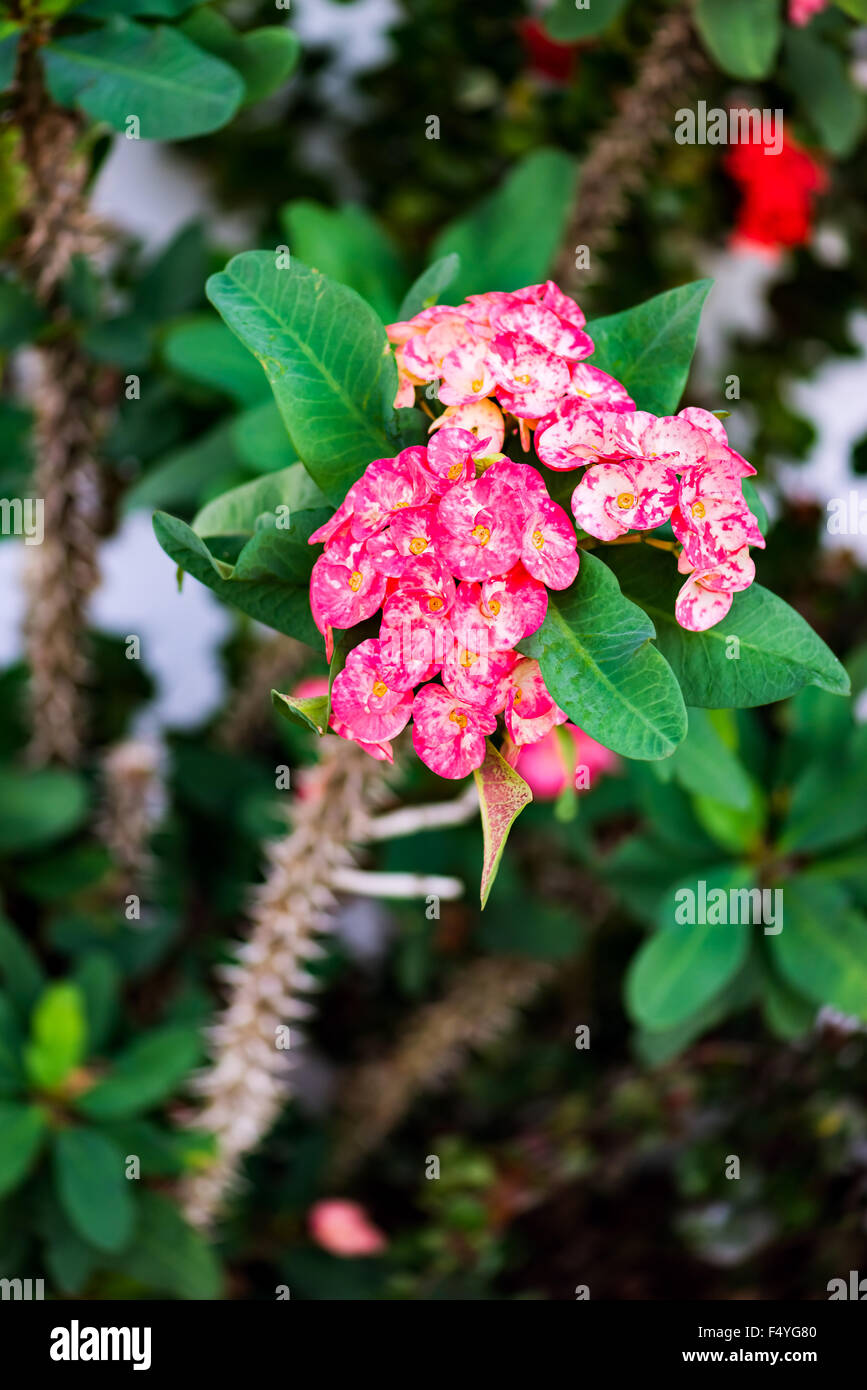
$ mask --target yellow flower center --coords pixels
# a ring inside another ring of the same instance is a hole
[[[466,669],[470,668],[478,659],[478,655],[477,654],[465,649],[460,658],[460,665]]]
[[[520,375],[516,375],[513,379],[516,384],[525,385],[529,384],[531,380],[530,374],[522,374]]]
[[[481,391],[483,387],[483,379],[475,379],[471,384],[471,388],[473,393],[477,393]]]
[[[415,537],[410,543],[409,548],[412,554],[417,555],[421,554],[427,547],[428,542],[426,538],[420,537]]]
[[[631,509],[635,504],[636,499],[633,493],[625,492],[618,495],[616,500],[617,506],[621,509]]]
[[[378,698],[381,698],[388,693],[388,687],[381,679],[374,682],[372,689],[372,694]]]
[[[495,617],[499,614],[501,607],[500,601],[492,599],[486,605],[490,614]]]
[[[409,501],[400,501],[394,505],[393,510],[401,509],[406,507],[409,505]]]
[[[450,721],[456,723],[463,730],[467,724],[467,719],[466,715],[453,709],[450,713],[449,718]]]
[[[545,544],[545,540],[542,532],[537,528],[532,534],[532,543],[537,550],[541,550]]]
[[[456,480],[459,477],[463,470],[463,464],[457,463],[452,465],[447,474],[447,478],[452,481]]]
[[[353,592],[358,592],[363,582],[363,576],[361,572],[356,570],[350,574],[348,581],[348,585]]]
[[[518,703],[522,697],[522,693],[520,688],[516,686],[514,694],[514,703]]]
[[[428,607],[430,612],[437,612],[443,608],[444,604],[444,600],[441,597],[433,596],[428,599]]]
[[[691,508],[692,516],[700,519],[704,518],[706,511],[704,503],[700,501],[696,501]]]
[[[489,528],[481,524],[474,527],[471,533],[472,537],[477,540],[481,547],[486,546],[489,542],[491,533]]]

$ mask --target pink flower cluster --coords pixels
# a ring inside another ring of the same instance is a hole
[[[584,360],[594,351],[581,308],[551,281],[511,293],[497,292],[472,296],[460,307],[433,306],[389,328],[400,376],[396,405],[412,405],[417,388],[436,381],[438,399],[447,407],[430,429],[457,426],[485,439],[489,448],[502,448],[507,432],[517,430],[525,451],[532,441],[539,462],[556,471],[586,469],[571,497],[576,524],[592,537],[609,542],[670,523],[680,544],[679,571],[687,577],[676,602],[676,619],[689,630],[702,631],[720,621],[729,610],[734,592],[747,588],[756,574],[748,547],[765,545],[757,523],[743,496],[741,481],[756,470],[729,446],[721,420],[707,411],[689,407],[673,417],[658,417],[640,410],[619,381]]]
[[[333,683],[331,724],[336,733],[361,743],[373,756],[392,760],[391,740],[413,719],[413,743],[420,757],[436,774],[461,779],[485,760],[485,737],[495,732],[500,713],[516,747],[535,742],[567,717],[547,691],[537,662],[519,656],[515,645],[541,625],[547,612],[547,588],[565,589],[574,581],[579,565],[575,532],[566,512],[549,498],[543,479],[535,468],[487,453],[489,443],[460,428],[438,431],[427,447],[415,446],[370,464],[331,519],[309,539],[326,545],[313,568],[310,589],[312,614],[330,652],[333,628],[350,629],[383,609],[379,635],[355,646]]]

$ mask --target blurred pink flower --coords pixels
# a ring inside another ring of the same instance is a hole
[[[572,724],[565,724],[562,729],[570,735],[575,747],[575,756],[570,767],[567,762],[558,729],[553,729],[538,742],[521,748],[514,767],[530,787],[536,800],[552,800],[557,798],[573,778],[579,790],[593,786],[598,776],[615,770],[619,764],[617,755]],[[579,768],[586,770],[583,778],[578,777]]]
[[[386,1237],[370,1220],[364,1208],[358,1203],[340,1199],[324,1199],[313,1205],[308,1218],[309,1229],[314,1242],[333,1255],[344,1257],[370,1256],[382,1252],[387,1246]]]

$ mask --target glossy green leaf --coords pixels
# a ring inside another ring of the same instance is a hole
[[[244,410],[237,416],[231,427],[232,443],[239,458],[256,475],[266,472],[277,472],[288,467],[297,460],[297,455],[276,403],[270,395],[258,405]]]
[[[867,918],[850,907],[844,892],[835,884],[818,881],[800,874],[784,885],[784,930],[769,939],[770,949],[779,972],[796,991],[819,1005],[830,1005],[850,1016],[867,1021]]]
[[[28,1175],[38,1158],[46,1130],[45,1115],[39,1107],[0,1100],[0,1198],[4,1197],[18,1186]]]
[[[358,295],[293,259],[290,269],[278,269],[274,253],[254,252],[235,256],[224,272],[208,280],[208,295],[230,327],[263,365],[293,442],[304,465],[332,503],[337,506],[370,461],[395,453],[393,403],[398,376],[383,328],[373,311]]]
[[[768,76],[773,67],[783,30],[780,0],[696,0],[694,15],[696,27],[712,59],[730,76],[754,80]]]
[[[424,309],[440,302],[443,294],[452,284],[460,271],[460,257],[455,253],[450,253],[436,260],[423,271],[403,297],[397,315],[398,321],[405,321],[413,317]]]
[[[663,416],[676,411],[685,387],[694,351],[702,308],[713,283],[711,279],[702,279],[660,294],[630,309],[589,322],[586,329],[596,345],[589,363],[619,378],[640,408]]]
[[[87,1032],[84,998],[79,988],[72,983],[60,982],[49,986],[37,1002],[31,1021],[31,1037],[24,1050],[25,1069],[31,1084],[38,1089],[52,1090],[61,1084],[84,1059],[87,1042]]]
[[[54,1141],[54,1164],[55,1186],[65,1214],[78,1234],[99,1250],[113,1252],[124,1249],[133,1234],[135,1211],[132,1195],[133,1183],[125,1177],[125,1156],[117,1145],[94,1130],[68,1127],[58,1133]]]
[[[708,708],[737,708],[759,706],[788,697],[806,685],[816,685],[834,694],[848,694],[849,679],[841,663],[801,616],[784,601],[755,582],[746,592],[735,594],[730,613],[718,625],[702,633],[688,632],[679,626],[674,615],[675,598],[683,581],[671,556],[643,547],[607,547],[604,559],[618,577],[622,590],[643,608],[655,624],[657,645],[678,678],[687,704]]]
[[[458,303],[470,294],[498,290],[511,290],[546,279],[562,239],[577,183],[576,161],[558,149],[538,149],[518,161],[498,189],[444,229],[434,243],[433,256],[438,259],[457,252],[461,266],[450,288],[450,302]]]
[[[520,643],[518,649],[538,660],[548,689],[573,722],[594,738],[627,757],[643,759],[667,758],[687,733],[687,716],[680,690],[672,672],[650,641],[654,634],[653,625],[641,609],[624,597],[611,571],[594,556],[583,551],[578,578],[568,591],[550,593],[546,618],[539,631]]]
[[[244,94],[244,83],[234,68],[202,51],[177,31],[165,26],[147,27],[118,18],[105,27],[75,36],[55,39],[42,50],[48,88],[61,105],[79,105],[92,119],[105,122],[118,132],[126,132],[130,116],[138,117],[140,138],[179,140],[208,133],[226,124],[236,112]]]
[[[231,579],[234,567],[218,562],[200,537],[185,523],[159,511],[154,517],[153,525],[159,543],[180,568],[211,588],[221,599],[264,624],[317,648],[321,645],[321,638],[312,620],[307,584],[293,584],[274,577],[243,581]]]
[[[533,799],[529,786],[502,757],[491,742],[487,739],[485,761],[473,774],[478,790],[482,820],[484,852],[480,891],[481,905],[484,909],[498,870],[500,862],[512,824],[521,812]]]

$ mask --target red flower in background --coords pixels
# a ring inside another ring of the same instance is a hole
[[[734,146],[725,158],[725,169],[739,185],[743,195],[736,223],[733,243],[775,251],[807,243],[811,234],[814,196],[827,188],[827,177],[823,168],[799,145],[784,132],[783,147],[777,155],[766,151],[766,142],[761,138]]]
[[[530,69],[554,83],[568,85],[574,74],[577,61],[577,44],[567,44],[556,42],[547,35],[542,25],[537,19],[526,17],[517,26]]]

